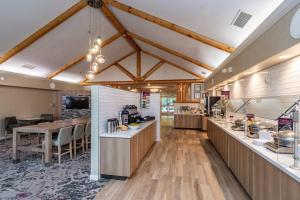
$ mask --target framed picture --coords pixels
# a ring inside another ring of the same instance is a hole
[[[201,93],[194,93],[194,99],[200,99],[201,97]]]
[[[195,84],[194,87],[195,94],[197,92],[201,92],[201,84]]]

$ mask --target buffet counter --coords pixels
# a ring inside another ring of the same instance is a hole
[[[131,138],[149,126],[156,122],[156,120],[150,120],[152,121],[148,121],[141,124],[139,128],[135,130],[133,129],[129,129],[126,131],[119,131],[111,133],[102,133],[101,132],[100,137],[107,138]]]
[[[186,112],[176,112],[174,115],[174,127],[177,128],[184,128],[197,129],[201,129],[202,127],[202,114],[198,113]]]
[[[100,134],[100,172],[102,176],[109,176],[110,178],[119,177],[123,178],[130,177],[136,170],[139,166],[145,156],[154,143],[156,136],[156,119],[148,122],[144,122],[138,129],[134,130],[129,129],[128,131],[120,131],[112,133],[106,133]]]
[[[262,146],[258,146],[252,143],[253,139],[244,136],[244,132],[240,131],[233,131],[231,128],[231,124],[224,121],[218,121],[213,119],[209,119],[208,124],[208,129],[207,133],[210,140],[227,165],[231,170],[251,197],[254,199],[276,199],[280,200],[287,199],[291,200],[295,199],[299,199],[300,193],[300,171],[290,168],[293,163],[293,155],[289,154],[278,154],[271,151]]]

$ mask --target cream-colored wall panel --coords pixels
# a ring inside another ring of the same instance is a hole
[[[51,107],[51,103],[55,103],[55,91],[45,90],[34,89],[22,88],[14,87],[0,86],[0,92],[1,96],[0,101],[0,136],[3,136],[4,132],[4,118],[14,116],[18,118],[21,117],[30,117],[39,116],[43,113],[51,113],[55,114],[55,107]]]

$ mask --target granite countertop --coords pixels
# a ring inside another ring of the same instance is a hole
[[[129,139],[131,138],[152,124],[156,122],[156,120],[150,120],[152,121],[148,121],[141,124],[139,129],[135,130],[131,129],[126,130],[128,131],[119,131],[112,133],[102,133],[101,132],[100,137],[111,138],[125,138]]]
[[[294,164],[293,154],[281,154],[275,153],[268,149],[262,146],[259,146],[252,143],[253,139],[244,136],[244,132],[242,131],[233,131],[231,128],[232,124],[228,122],[222,121],[218,121],[210,118],[209,120],[221,128],[231,136],[236,139],[243,144],[256,153],[275,166],[287,174],[300,183],[300,170],[296,170],[289,167]]]

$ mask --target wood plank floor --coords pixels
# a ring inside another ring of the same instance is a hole
[[[189,130],[180,130],[172,128],[173,122],[171,117],[162,117],[162,125],[161,129],[162,135],[162,141],[155,144],[144,160],[141,166],[133,176],[125,181],[118,181],[112,180],[97,194],[96,199],[115,200],[170,200],[181,200],[208,199],[221,200],[225,199],[232,200],[237,200],[250,199],[221,159],[208,140],[206,134],[199,131]]]

